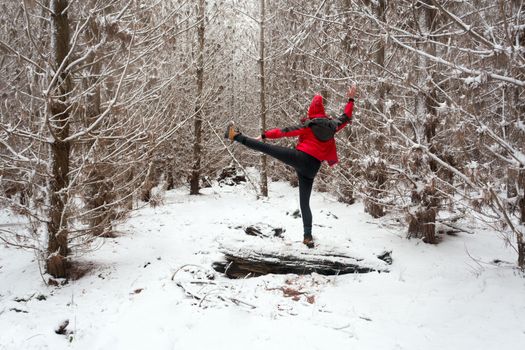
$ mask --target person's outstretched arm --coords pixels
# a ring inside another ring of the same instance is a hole
[[[339,117],[335,119],[337,122],[337,131],[341,130],[343,128],[348,124],[352,124],[352,116],[354,103],[354,99],[356,91],[356,86],[352,85],[348,90],[346,95],[348,99],[348,101],[345,107],[343,114]]]
[[[283,128],[282,129],[278,128],[268,130],[264,132],[261,136],[262,139],[266,138],[271,139],[276,139],[284,137],[293,137],[300,136],[303,132],[305,128],[305,125],[301,124],[295,126]]]

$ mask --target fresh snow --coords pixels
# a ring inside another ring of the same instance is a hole
[[[290,215],[298,208],[297,189],[281,182],[270,183],[270,199],[258,200],[248,186],[206,188],[201,196],[189,196],[187,188],[167,192],[162,206],[137,210],[118,228],[119,238],[99,240],[97,249],[76,259],[92,269],[85,277],[58,287],[44,285],[32,252],[0,245],[0,349],[229,349],[366,349],[440,349],[518,349],[525,341],[525,278],[515,267],[515,255],[497,234],[468,222],[472,234],[460,233],[456,236],[444,236],[440,245],[427,245],[418,240],[407,240],[402,227],[390,225],[387,219],[374,220],[365,213],[361,204],[345,205],[325,193],[313,192],[314,233],[320,248],[335,246],[368,256],[391,250],[394,261],[390,268],[391,272],[334,276],[308,275],[270,275],[240,280],[227,279],[211,269],[211,263],[221,258],[218,245],[223,238],[234,239],[244,234],[240,226],[263,224],[286,228],[285,239],[260,239],[264,249],[305,249],[301,243],[301,219]],[[0,227],[5,228],[18,219],[3,211],[0,215]],[[70,321],[63,335],[54,333],[65,320]]]

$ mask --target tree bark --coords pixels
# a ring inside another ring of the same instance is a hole
[[[243,247],[239,250],[239,239],[230,245],[221,244],[220,250],[224,255],[224,260],[213,263],[213,268],[217,271],[223,273],[230,278],[239,278],[254,277],[269,274],[285,274],[292,273],[301,275],[315,273],[326,275],[338,275],[352,273],[389,272],[388,266],[392,263],[391,252],[386,252],[369,258],[355,257],[348,253],[328,249],[318,250],[320,249],[309,250],[305,247],[299,247],[293,248],[281,247],[277,249],[270,249],[266,246],[261,246],[250,244],[250,240],[246,239]],[[260,242],[260,236],[256,240]]]
[[[384,197],[385,185],[388,179],[386,164],[383,161],[379,160],[368,164],[364,173],[364,177],[366,180],[368,188],[366,189],[367,195],[364,201],[365,208],[365,212],[369,213],[372,217],[377,218],[383,217],[386,213],[385,210],[385,206],[381,204],[381,198]]]
[[[380,160],[369,164],[364,174],[364,176],[367,181],[367,196],[364,201],[365,207],[365,211],[369,213],[372,217],[377,218],[384,216],[386,213],[385,206],[381,204],[381,198],[384,197],[384,188],[387,181],[386,166],[384,162]],[[378,75],[383,74],[383,70],[385,65],[386,42],[380,37],[378,44],[375,60],[378,66],[382,68]],[[379,99],[378,104],[380,113],[384,114],[386,113],[385,102],[386,88],[385,83],[383,80],[379,85],[378,90]],[[386,22],[386,0],[380,0],[375,4],[371,4],[376,8],[375,11],[377,18],[382,22]],[[382,142],[380,147],[384,146]]]
[[[517,240],[518,260],[518,265],[521,269],[525,269],[525,243],[524,238],[522,233],[518,233],[517,236]]]
[[[521,224],[525,224],[525,168],[520,168],[516,170],[516,181],[515,181],[517,200],[517,204],[520,215],[519,214]]]
[[[97,155],[95,152],[90,159],[90,169],[87,179],[86,189],[84,196],[86,205],[92,213],[88,219],[91,234],[100,237],[108,235],[112,230],[112,220],[114,216],[113,209],[108,205],[116,198],[113,188],[111,177],[112,170],[110,164],[100,164],[97,160]],[[93,54],[89,62],[91,66],[84,81],[86,90],[94,86],[93,93],[87,96],[86,117],[86,127],[92,124],[99,116],[101,112],[101,85],[98,80],[102,70],[102,63],[98,60],[100,55]],[[92,19],[86,33],[89,42],[100,42],[100,31],[99,24],[96,19]],[[86,145],[85,150],[89,150],[93,145],[96,140],[90,140]],[[94,9],[96,4],[94,0],[91,0],[90,5]]]
[[[424,243],[437,243],[435,232],[435,222],[438,211],[439,203],[439,199],[436,194],[435,183],[432,182],[420,190],[414,189],[412,196],[412,203],[417,205],[416,213],[410,215],[408,231],[408,237],[423,237]],[[418,135],[422,143],[424,139],[428,145],[428,149],[435,153],[434,141],[434,137],[436,133],[436,124],[432,99],[433,92],[428,90],[426,82],[429,76],[429,60],[424,56],[419,54],[417,71],[419,92],[418,90],[415,103],[415,110],[416,120],[423,120],[423,135]],[[432,32],[433,24],[433,17],[429,3],[431,0],[419,0],[418,21],[419,29],[423,37],[430,36]],[[428,44],[426,40],[419,44],[423,51],[435,54],[435,48],[433,44]],[[437,171],[437,166],[433,160],[428,160],[428,167],[433,171]],[[419,173],[424,170],[425,164],[416,165],[416,172]],[[419,158],[414,164],[422,163],[423,159]],[[421,174],[422,181],[425,181],[425,174]]]
[[[424,243],[434,244],[439,242],[436,237],[435,226],[436,218],[438,210],[439,199],[436,194],[435,184],[431,183],[425,187],[425,189],[421,192],[414,190],[412,194],[412,203],[418,206],[415,214],[409,214],[408,238],[423,238]]]
[[[196,113],[194,123],[193,161],[192,172],[190,182],[190,194],[193,195],[199,194],[200,186],[202,151],[202,132],[203,110],[203,101],[202,97],[204,80],[204,57],[205,35],[205,0],[199,0],[198,9],[198,15],[197,19],[199,23],[197,30],[198,38],[198,46],[197,69],[196,73],[197,79],[197,92],[195,110]]]
[[[67,103],[67,94],[71,91],[70,80],[67,72],[62,71],[53,88],[56,96],[51,98],[50,107],[50,118],[49,127],[54,139],[51,145],[51,169],[52,177],[49,182],[50,190],[50,215],[48,225],[48,256],[46,260],[46,271],[54,277],[66,277],[67,264],[66,257],[69,253],[68,244],[68,215],[66,205],[68,199],[67,188],[69,184],[69,173],[70,143],[62,141],[69,135],[69,111]],[[51,0],[51,15],[52,45],[55,72],[63,63],[69,50],[69,24],[67,12],[68,0]]]
[[[259,54],[258,64],[259,68],[260,96],[260,133],[262,134],[266,129],[266,104],[265,97],[266,99],[265,90],[265,44],[265,0],[260,0],[260,21]],[[267,157],[263,153],[260,157],[261,177],[261,196],[268,197],[268,187],[267,164]]]
[[[408,227],[409,238],[415,237],[422,238],[425,243],[436,244],[437,242],[435,231],[436,209],[432,207],[419,210],[416,214],[411,216],[409,222],[409,229]]]

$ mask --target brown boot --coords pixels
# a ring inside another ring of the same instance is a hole
[[[232,141],[232,144],[236,135],[240,134],[237,128],[235,128],[235,126],[233,122],[230,122],[227,127],[225,134],[225,138],[229,139],[231,143]]]
[[[308,237],[310,238],[305,237],[303,240],[303,244],[304,244],[309,248],[314,248],[315,246],[313,239],[314,238]]]

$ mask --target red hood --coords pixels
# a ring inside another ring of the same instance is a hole
[[[315,95],[309,108],[308,113],[308,118],[324,117],[326,116],[325,111],[323,104],[323,99],[321,95]]]

